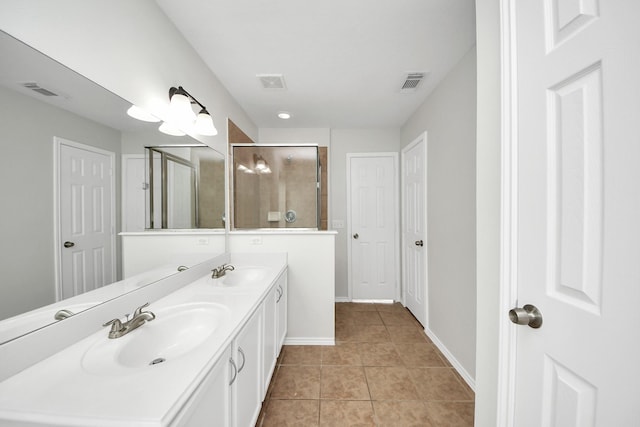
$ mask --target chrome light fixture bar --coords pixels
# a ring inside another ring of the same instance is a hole
[[[178,128],[181,130],[192,130],[200,135],[213,136],[218,133],[215,127],[211,116],[206,109],[207,108],[181,86],[169,88],[169,94],[170,102],[169,111],[171,116],[170,123],[163,123],[158,130],[168,134],[175,135],[174,129]],[[192,104],[196,104],[201,108],[197,116],[192,108]],[[172,133],[166,130],[171,129]]]

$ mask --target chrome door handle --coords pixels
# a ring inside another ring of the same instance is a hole
[[[512,322],[519,325],[527,325],[535,329],[540,328],[543,322],[543,318],[541,312],[535,306],[530,304],[526,304],[521,308],[514,308],[509,311],[509,317]]]
[[[74,244],[76,243],[69,241],[65,241],[67,242],[64,242],[63,246],[66,248],[70,248],[76,245]]]
[[[356,239],[360,238],[359,237],[359,235],[360,234],[357,233],[353,234],[353,238]]]
[[[422,247],[423,245],[423,240],[417,240],[419,241],[415,241],[415,245],[418,246]]]

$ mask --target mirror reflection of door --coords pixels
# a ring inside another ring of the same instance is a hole
[[[98,288],[114,281],[115,273],[114,210],[115,206],[114,183],[114,170],[115,154],[89,146],[56,138],[56,146],[58,150],[58,224],[59,282],[57,288],[57,300],[68,298]]]

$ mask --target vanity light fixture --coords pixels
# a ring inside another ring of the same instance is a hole
[[[141,121],[150,122],[160,122],[160,119],[151,114],[146,111],[135,105],[133,105],[127,110],[127,114],[131,117]]]
[[[290,113],[285,111],[282,111],[278,113],[278,117],[281,119],[282,119],[286,120],[291,118],[291,114]]]
[[[171,87],[169,91],[170,103],[169,109],[170,119],[170,124],[164,123],[160,126],[159,130],[164,133],[175,135],[175,133],[166,132],[179,128],[181,132],[183,129],[192,130],[200,135],[213,136],[218,133],[212,119],[205,106],[198,101],[195,97],[190,94],[181,86],[177,87]],[[196,116],[191,104],[197,104],[201,110]]]

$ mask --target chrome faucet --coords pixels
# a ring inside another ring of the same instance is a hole
[[[127,316],[127,321],[123,322],[119,319],[114,319],[102,325],[104,326],[111,326],[108,336],[111,339],[119,338],[136,329],[148,321],[151,321],[155,319],[155,314],[150,311],[142,311],[151,303],[147,302],[147,303],[137,308],[134,312],[133,316],[129,321]]]
[[[232,271],[234,270],[234,266],[225,264],[222,265],[212,270],[212,275],[211,277],[215,279],[218,278],[225,276],[226,272],[228,271]]]

